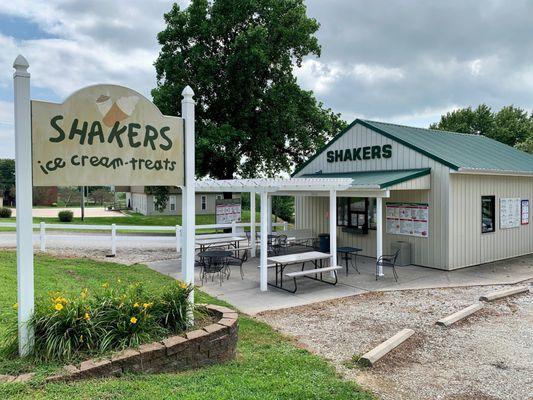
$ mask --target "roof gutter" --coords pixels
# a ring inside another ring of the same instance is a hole
[[[501,170],[485,169],[465,168],[461,168],[455,171],[450,169],[450,174],[456,174],[485,175],[489,175],[510,176],[516,176],[533,177],[533,171],[519,171]]]

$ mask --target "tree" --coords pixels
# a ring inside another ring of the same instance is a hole
[[[528,113],[522,109],[512,105],[504,107],[497,112],[493,112],[486,104],[482,104],[474,110],[469,107],[452,111],[442,116],[439,122],[430,125],[430,128],[472,134],[480,134],[491,138],[511,146],[516,146],[520,144],[521,148],[528,145],[521,145],[529,138],[533,137],[533,113],[528,116]]]
[[[294,222],[294,197],[284,196],[273,196],[272,201],[272,212],[275,216],[280,218],[285,221],[290,222]]]
[[[15,184],[15,160],[11,159],[0,159],[0,196],[4,197],[7,204],[7,199],[11,198],[11,190]]]
[[[104,202],[108,202],[113,200],[113,195],[109,190],[109,189],[102,188],[98,188],[96,189],[91,191],[89,195],[92,201],[101,205],[105,204],[104,203]]]
[[[79,203],[81,199],[81,194],[78,188],[76,187],[59,187],[58,190],[59,197],[62,202],[63,202],[65,207],[67,207],[72,203]]]
[[[293,74],[293,65],[300,66],[304,57],[310,55],[320,56],[320,47],[315,36],[319,26],[318,21],[307,17],[303,0],[192,0],[188,8],[182,10],[175,4],[165,16],[166,28],[157,36],[162,48],[156,63],[157,86],[152,92],[155,104],[166,114],[178,115],[180,110],[181,92],[186,85],[191,85],[196,93],[197,139],[196,143],[197,175],[229,180],[237,175],[245,177],[261,175],[272,176],[284,171],[289,172],[293,165],[301,162],[344,126],[339,116],[316,101],[312,92],[303,90],[299,87]]]
[[[522,151],[532,154],[533,154],[533,136],[531,136],[522,142],[517,144],[515,147]]]

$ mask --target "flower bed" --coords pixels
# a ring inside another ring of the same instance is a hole
[[[120,376],[124,373],[139,372],[147,373],[176,372],[222,363],[231,360],[235,357],[238,332],[237,313],[230,309],[224,307],[212,305],[204,305],[205,309],[212,315],[216,317],[216,322],[199,329],[187,332],[183,335],[176,335],[168,337],[160,341],[144,344],[135,349],[131,348],[104,358],[99,357],[82,362],[78,365],[66,365],[61,372],[56,375],[45,378],[45,382],[67,381],[98,377]],[[2,376],[0,380],[6,382],[23,382],[33,378],[33,373],[17,376]]]

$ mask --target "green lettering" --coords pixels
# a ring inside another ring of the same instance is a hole
[[[157,149],[156,148],[155,143],[154,143],[157,138],[159,135],[158,131],[153,127],[150,125],[146,125],[145,135],[144,140],[144,147],[148,147],[148,143],[152,149],[153,150]]]
[[[377,159],[381,158],[381,147],[379,146],[372,146],[371,151],[371,158],[374,159],[378,158]]]
[[[104,134],[102,128],[102,127],[99,121],[94,121],[91,126],[91,128],[88,135],[88,144],[91,145],[93,144],[93,140],[97,135],[100,139],[100,143],[104,143],[105,141]]]
[[[354,161],[357,160],[361,160],[361,148],[354,148],[353,151],[352,157]]]
[[[352,161],[352,155],[350,149],[345,149],[344,152],[344,157],[343,161]]]
[[[119,148],[123,148],[123,143],[121,137],[121,136],[127,129],[127,127],[125,126],[120,127],[119,121],[115,122],[110,132],[108,139],[108,143],[112,143],[115,139]]]
[[[78,123],[79,123],[78,119],[74,119],[72,123],[71,128],[69,134],[69,140],[73,140],[76,135],[79,135],[80,137],[79,143],[82,145],[85,143],[85,139],[87,134],[88,124],[88,122],[83,122],[82,127],[80,130],[78,127]]]
[[[334,153],[333,151],[329,151],[325,154],[327,154],[327,162],[329,163],[333,163],[334,161]]]
[[[128,137],[129,143],[132,148],[136,148],[142,145],[140,141],[134,141],[134,138],[139,135],[137,130],[142,126],[140,124],[136,123],[130,123],[128,126]]]
[[[343,159],[343,150],[336,150],[335,153],[335,162],[342,161]]]
[[[166,141],[167,143],[166,145],[160,144],[160,148],[163,150],[170,150],[172,146],[172,142],[170,138],[166,135],[166,132],[170,131],[170,128],[168,127],[162,127],[159,133],[161,135],[162,139]]]
[[[56,143],[60,142],[64,140],[66,135],[62,128],[59,126],[57,122],[63,119],[63,115],[57,115],[51,119],[50,124],[58,133],[58,136],[49,138],[50,143],[51,142]]]
[[[382,157],[387,159],[392,157],[392,145],[388,144],[382,146]]]
[[[371,149],[370,147],[363,147],[363,159],[366,160],[370,159]]]

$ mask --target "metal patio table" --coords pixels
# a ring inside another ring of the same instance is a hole
[[[355,269],[357,273],[360,273],[357,266],[357,253],[363,250],[361,248],[345,246],[346,247],[339,247],[337,248],[337,252],[342,254],[344,259],[345,259],[346,275],[348,276],[349,264],[349,259],[353,262],[351,267]],[[351,255],[353,255],[353,261],[350,256]]]
[[[198,253],[198,256],[202,259],[207,259],[207,262],[204,261],[201,273],[201,279],[203,284],[203,278],[206,273],[216,273],[223,274],[225,277],[228,273],[226,259],[231,256],[234,252],[227,250],[208,250]],[[220,275],[220,285],[222,282],[222,275]]]

